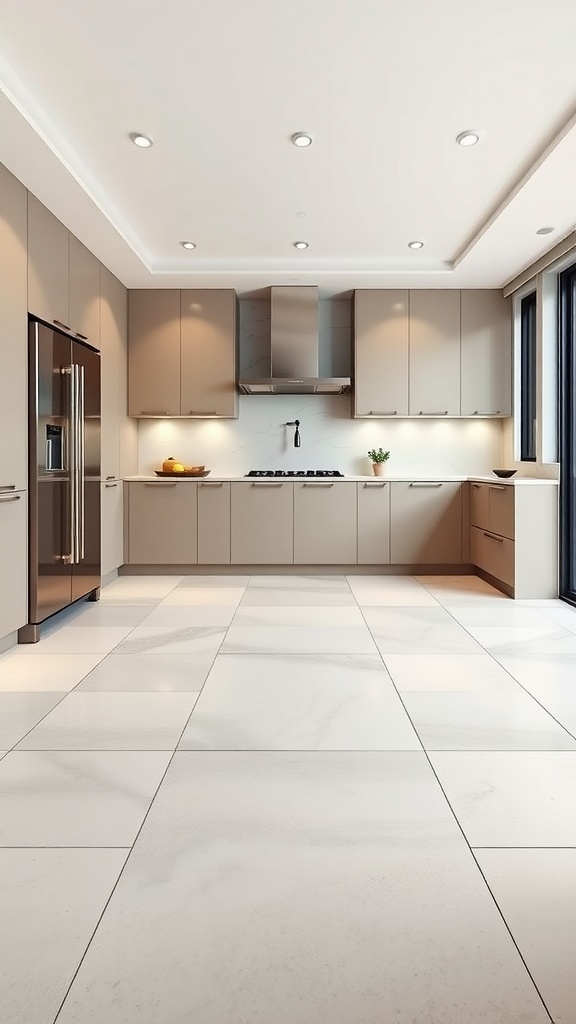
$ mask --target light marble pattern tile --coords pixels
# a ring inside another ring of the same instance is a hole
[[[424,757],[418,753],[210,753],[176,753],[163,786],[64,1005],[57,1024],[136,1024],[145,1006],[146,1024],[240,1021],[298,1022],[428,1024],[549,1024],[548,1017]]]
[[[17,748],[28,750],[174,750],[199,695],[193,693],[76,692],[66,696],[52,713],[47,715],[37,727],[32,729]]]
[[[252,576],[241,602],[241,607],[248,606],[286,606],[355,607],[355,601],[345,577],[336,575],[332,576],[273,576]]]
[[[552,622],[545,626],[473,626],[467,627],[471,635],[475,637],[482,646],[498,659],[501,655],[528,654],[576,654],[576,636]]]
[[[557,847],[576,846],[576,816],[574,812],[576,785],[576,752],[565,751],[513,752],[430,752],[430,759],[459,822],[472,847],[536,847],[540,846]]]
[[[482,653],[482,649],[464,628],[458,625],[447,611],[440,607],[428,608],[363,608],[364,617],[382,655],[402,653],[413,654],[437,654],[441,653],[468,654]]]
[[[475,852],[480,866],[555,1024],[572,1024],[576,1018],[576,973],[574,969],[574,952],[576,948],[576,916],[574,912],[574,894],[576,890],[576,849],[483,849]]]
[[[413,588],[386,589],[380,590],[369,588],[364,589],[358,588],[354,590],[354,597],[360,607],[439,607],[439,601],[423,587]]]
[[[138,654],[108,655],[93,671],[88,674],[78,686],[78,691],[143,692],[197,692],[202,688],[214,661],[215,652],[209,651],[195,654]]]
[[[7,751],[0,751],[0,760],[9,752]]]
[[[164,597],[183,581],[184,577],[177,575],[168,575],[164,576],[158,575],[126,575],[119,577],[102,590],[101,597],[105,595],[119,594],[125,598],[133,596],[137,599],[141,597],[160,598]]]
[[[536,696],[538,700],[547,695],[570,698],[576,692],[576,654],[557,654],[539,655],[519,653],[508,655],[499,655],[498,662],[523,686]]]
[[[576,742],[536,701],[518,688],[518,693],[404,693],[403,698],[408,712],[425,749],[430,750],[576,750]]]
[[[145,627],[158,626],[181,627],[210,626],[227,627],[232,620],[236,611],[236,605],[232,606],[212,605],[205,606],[197,605],[167,605],[163,602],[150,612],[141,624]]]
[[[79,608],[76,615],[68,623],[69,627],[121,626],[128,626],[133,627],[137,625],[152,611],[148,606],[127,603],[117,605],[98,602]]]
[[[203,587],[181,586],[174,589],[161,603],[161,607],[202,607],[215,606],[236,607],[246,591],[244,587]]]
[[[105,627],[101,626],[85,627],[76,627],[68,625],[40,639],[38,643],[31,645],[24,645],[17,649],[25,656],[34,656],[41,657],[46,654],[106,654],[115,648],[132,630],[131,626],[117,627]]]
[[[0,846],[21,847],[34,846],[83,847],[131,846],[173,753],[167,752],[89,752],[85,751],[63,752],[14,751],[6,755],[0,763]]]
[[[472,627],[506,627],[510,626],[528,628],[537,627],[550,629],[551,624],[550,619],[543,611],[535,607],[522,607],[513,602],[508,603],[503,606],[499,604],[494,606],[488,602],[480,605],[467,605],[454,606],[449,610],[454,619],[467,628]]]
[[[171,654],[216,654],[226,633],[226,629],[219,627],[141,627],[134,628],[129,638],[119,645],[115,652],[119,655],[131,654]]]
[[[275,607],[257,606],[245,607],[240,605],[232,622],[235,627],[254,626],[296,626],[308,628],[327,627],[338,631],[342,628],[356,627],[365,629],[365,621],[358,607],[292,606]]]
[[[542,610],[547,617],[559,625],[571,632],[576,634],[576,608],[569,606],[564,602],[562,602],[562,607],[555,607],[543,608]]]
[[[456,692],[519,692],[519,687],[515,680],[487,653],[475,654],[437,654],[431,655],[387,654],[384,659],[387,668],[399,692],[435,691]]]
[[[13,746],[63,699],[63,692],[1,692],[0,697],[0,747],[8,749]]]
[[[197,588],[203,590],[207,589],[209,590],[221,588],[228,589],[243,589],[249,584],[250,576],[217,574],[218,575],[192,575],[183,577],[178,584],[178,589]]]
[[[289,626],[237,626],[233,624],[228,630],[221,649],[222,654],[256,654],[260,653],[279,654],[303,654],[307,653],[320,654],[376,654],[376,648],[369,631],[365,625],[359,626],[340,627],[336,630],[329,626],[319,627]]]
[[[420,750],[421,746],[379,656],[309,656],[221,655],[217,660],[180,744],[180,750]]]
[[[0,691],[42,692],[47,691],[54,692],[58,691],[67,692],[74,688],[104,657],[103,653],[91,654],[46,654],[40,659],[26,648],[22,647],[10,651],[0,658]]]
[[[507,597],[478,577],[466,576],[419,576],[415,578],[445,607],[458,606],[466,604],[478,605],[487,603],[496,607],[502,607],[513,604],[512,599]]]
[[[89,942],[102,910],[124,865],[128,849],[0,849],[0,944],[2,967],[0,974],[0,1000],[3,1024],[51,1024]]]
[[[340,591],[345,592],[349,590],[347,579],[344,575],[332,574],[319,575],[311,573],[299,575],[294,574],[276,575],[255,575],[250,577],[248,584],[249,589],[278,589],[286,591],[297,591],[308,590],[319,594]]]

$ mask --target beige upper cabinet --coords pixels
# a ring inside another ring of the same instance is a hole
[[[386,481],[372,481],[357,484],[358,492],[358,564],[388,564],[390,560],[390,483]]]
[[[309,481],[294,484],[294,564],[354,564],[357,560],[357,489],[355,483],[338,483],[319,481]]]
[[[74,235],[69,234],[69,325],[74,334],[100,349],[100,264],[96,258]]]
[[[499,290],[463,290],[461,312],[461,415],[466,416],[496,416],[507,417],[512,414],[512,317],[511,300],[503,298]]]
[[[372,417],[405,416],[409,414],[409,345],[408,290],[365,290],[355,291],[354,308],[355,364],[354,417]]]
[[[459,564],[462,558],[461,484],[456,482],[404,482],[392,481],[391,486],[391,563],[407,565],[418,564]]]
[[[238,402],[236,386],[236,312],[237,300],[234,290],[213,289],[209,290],[182,290],[181,296],[181,416],[211,416],[235,418],[238,414]]]
[[[231,489],[231,564],[264,564],[273,565],[292,564],[294,559],[294,542],[293,487],[292,483],[272,481],[232,482]]]
[[[180,292],[176,290],[130,290],[128,304],[129,357],[129,397],[128,410],[130,416],[180,416]]]
[[[411,290],[410,295],[409,326],[410,377],[409,382],[409,416],[441,415],[456,416],[460,415],[460,292],[456,290]]]
[[[0,164],[0,351],[2,355],[2,371],[0,375],[0,431],[3,441],[0,445],[0,495],[4,489],[20,490],[27,488],[27,430],[28,418],[27,397],[28,391],[27,370],[27,193],[23,185]]]
[[[198,563],[205,565],[230,564],[231,510],[231,483],[223,481],[200,481],[198,485]]]
[[[44,206],[32,194],[28,193],[28,308],[29,312],[45,320],[70,328],[69,291],[69,233],[65,226]]]

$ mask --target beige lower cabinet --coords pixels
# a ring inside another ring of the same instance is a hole
[[[292,483],[273,481],[235,482],[231,485],[231,564],[268,564],[273,565],[292,564],[294,560],[294,536],[293,487]]]
[[[102,577],[119,568],[124,563],[123,548],[123,484],[120,479],[103,481],[101,487],[101,573]]]
[[[461,484],[457,482],[439,481],[423,481],[405,482],[393,481],[391,485],[391,539],[390,560],[392,564],[459,564],[462,560]]]
[[[322,481],[309,481],[294,484],[294,564],[354,564],[357,560],[357,489],[355,483],[337,483]]]
[[[197,483],[187,481],[175,482],[169,481],[152,482],[131,482],[128,486],[128,522],[129,526],[128,561],[132,564],[178,564],[184,565],[197,563]]]
[[[386,481],[357,483],[358,517],[358,564],[389,564],[390,560],[390,483]]]
[[[204,481],[198,483],[198,564],[209,565],[230,564],[231,550],[231,483],[222,481]]]
[[[470,556],[472,563],[490,574],[510,587],[514,588],[515,550],[515,545],[513,541],[485,530],[475,527],[471,527],[470,536]]]
[[[27,550],[28,546],[27,527],[27,494],[23,491],[11,493],[0,493],[0,639],[16,631],[27,623]]]

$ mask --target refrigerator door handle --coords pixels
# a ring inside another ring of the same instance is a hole
[[[85,367],[80,364],[77,368],[78,376],[78,477],[77,485],[78,489],[78,561],[82,561],[85,556],[85,474],[86,470],[85,463]]]
[[[69,537],[70,545],[70,554],[63,555],[62,561],[67,564],[74,564],[76,560],[76,463],[76,409],[77,405],[76,398],[76,366],[73,364],[62,369],[62,373],[69,376],[70,380],[69,397],[69,410],[67,456],[68,468],[70,475],[70,499],[69,503],[70,515],[70,533]]]

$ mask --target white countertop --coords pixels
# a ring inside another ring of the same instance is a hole
[[[269,481],[294,482],[366,482],[460,482],[466,481],[499,484],[510,486],[540,485],[545,484],[558,487],[558,480],[546,478],[513,477],[508,479],[499,478],[492,474],[484,476],[473,476],[442,474],[431,476],[420,476],[415,474],[406,476],[392,475],[377,476],[373,475],[349,475],[341,477],[250,477],[243,475],[226,475],[211,473],[206,477],[185,477],[174,473],[174,480],[182,483],[203,481],[222,482],[265,482]],[[123,477],[126,482],[143,482],[172,483],[171,478],[152,475],[138,475]]]

